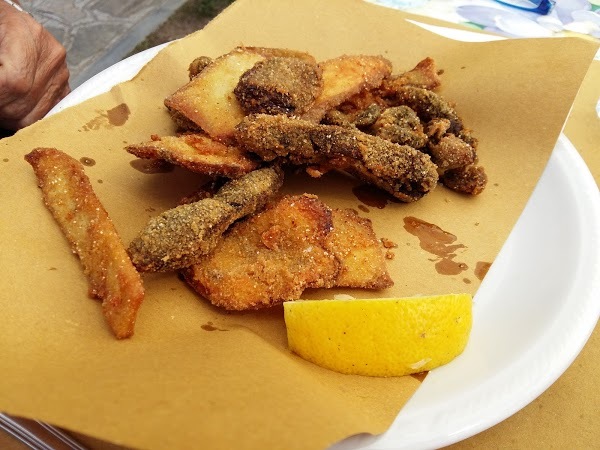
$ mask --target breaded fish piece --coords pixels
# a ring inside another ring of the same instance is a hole
[[[126,151],[141,158],[152,159],[161,159],[173,164],[181,166],[191,171],[212,176],[223,176],[231,178],[236,178],[258,168],[258,162],[245,152],[236,147],[223,144],[214,140],[206,135],[198,133],[190,133],[177,136],[166,136],[162,137],[154,136],[151,141],[125,146]]]
[[[424,131],[423,125],[414,111],[410,107],[404,106],[391,107],[384,109],[374,123],[368,130],[369,133],[398,144],[404,145],[408,145],[419,150],[427,144],[428,138]]]
[[[240,47],[215,59],[205,67],[185,85],[166,98],[164,102],[178,124],[184,124],[188,121],[193,123],[213,138],[227,143],[237,124],[243,118],[245,114],[233,92],[242,74],[254,66],[257,62],[265,59],[265,57],[256,52]]]
[[[272,168],[262,168],[249,173],[238,179],[230,181],[220,188],[212,198],[205,198],[196,202],[180,205],[151,219],[142,231],[131,243],[128,249],[132,262],[139,271],[148,272],[176,270],[193,265],[216,246],[222,235],[233,222],[263,207],[268,200],[277,193],[283,182],[283,171]]]
[[[429,156],[409,146],[396,144],[354,129],[332,125],[317,125],[304,120],[289,118],[284,116],[252,115],[247,117],[238,125],[235,135],[238,145],[256,154],[266,161],[270,161],[279,158],[296,165],[305,165],[316,166],[321,169],[338,169],[352,173],[361,179],[386,191],[401,201],[408,202],[418,200],[435,187],[438,179],[437,170]]]
[[[333,254],[326,249],[326,239],[332,227],[331,210],[314,196],[305,194],[298,196],[285,196],[280,201],[270,204],[265,210],[234,225],[212,251],[196,264],[182,271],[185,280],[199,293],[215,305],[230,310],[244,310],[265,308],[290,300],[298,299],[305,289],[311,287],[332,287],[339,270],[339,263]]]
[[[298,115],[305,112],[322,90],[321,70],[316,63],[311,64],[302,59],[293,57],[271,57],[257,63],[242,75],[234,91],[236,97],[246,113],[258,113],[275,114]]]
[[[421,61],[411,70],[398,75],[392,76],[383,81],[381,89],[384,90],[395,90],[399,87],[408,85],[426,89],[433,90],[441,85],[441,80],[438,74],[435,61],[432,58],[428,57]]]
[[[102,204],[95,194],[81,163],[61,151],[51,148],[36,148],[24,157],[32,165],[40,186],[45,204],[50,211],[70,244],[73,251],[79,258],[89,282],[89,291],[90,295],[101,300],[103,313],[114,334],[118,339],[127,338],[133,335],[138,310],[144,298],[144,290],[141,278],[131,262],[114,226]]]
[[[453,107],[443,98],[433,91],[418,87],[408,85],[404,86],[400,86],[393,91],[388,91],[386,98],[389,102],[391,106],[405,105],[413,109],[422,121],[426,123],[434,119],[446,119],[450,121],[448,132],[458,135],[464,127],[461,119]]]
[[[381,85],[382,81],[391,74],[392,68],[391,62],[382,56],[350,55],[344,55],[339,57],[321,62],[319,66],[322,71],[323,88],[321,93],[310,108],[300,117],[305,120],[316,123],[320,122],[327,112],[362,91],[376,88]]]
[[[477,195],[481,193],[485,188],[487,184],[488,178],[483,167],[475,165],[470,165],[449,170],[442,175],[441,180],[446,187],[453,190],[464,194]]]
[[[374,232],[371,221],[367,218],[360,217],[353,209],[332,209],[332,216],[333,228],[327,238],[327,248],[333,253],[340,263],[340,269],[335,281],[335,286],[372,289],[382,289],[390,287],[394,284],[388,272],[385,262],[385,257],[379,241]]]

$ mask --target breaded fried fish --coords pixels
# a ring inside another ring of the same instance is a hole
[[[339,57],[321,62],[319,66],[322,71],[323,87],[322,91],[308,111],[303,114],[300,118],[316,123],[320,121],[330,109],[334,108],[353,96],[363,91],[372,89],[380,86],[383,80],[391,74],[392,68],[391,62],[382,56],[352,55],[344,55]]]
[[[217,245],[213,251],[191,267],[181,271],[185,279],[195,290],[215,305],[230,310],[260,309],[298,298],[307,287],[330,287],[334,285],[340,266],[333,253],[326,249],[326,239],[332,227],[331,210],[314,196],[305,194],[298,196],[287,196],[275,203],[270,204],[264,211],[234,225]]]
[[[315,63],[309,63],[300,58],[290,57],[271,57],[257,63],[250,69],[243,74],[234,90],[235,95],[246,113],[258,113],[275,114],[298,115],[305,112],[322,90],[321,68]]]
[[[133,266],[110,218],[94,191],[81,163],[70,156],[54,148],[37,148],[25,156],[35,171],[45,204],[52,214],[72,248],[79,258],[89,282],[90,295],[101,300],[103,313],[114,334],[118,339],[127,338],[133,335],[138,310],[144,298],[144,290],[141,278]]]
[[[151,141],[126,146],[126,151],[141,158],[154,159],[161,159],[173,164],[181,166],[191,171],[212,176],[225,176],[231,178],[236,178],[258,168],[258,162],[247,154],[236,147],[223,144],[214,140],[206,135],[198,133],[190,133],[177,136],[154,137]]]
[[[225,230],[235,221],[262,208],[265,204],[279,189],[283,182],[283,172],[273,168],[259,169],[227,183],[211,198],[205,198],[196,202],[180,205],[151,219],[142,231],[131,243],[128,249],[129,254],[137,270],[149,272],[175,270],[190,266],[215,247]]]
[[[335,281],[335,287],[346,287],[372,289],[382,289],[390,287],[394,284],[387,270],[384,254],[369,219],[361,217],[353,209],[332,209],[333,228],[327,238],[327,248],[333,253],[340,263],[340,269]]]
[[[401,201],[408,202],[418,200],[435,187],[438,179],[437,171],[429,156],[406,145],[399,145],[375,136],[371,136],[356,129],[331,125],[318,125],[303,120],[290,118],[283,116],[249,115],[236,128],[235,138],[239,146],[256,154],[266,161],[282,159],[295,165],[317,166],[318,170],[337,169],[352,173],[361,179],[386,191]]]

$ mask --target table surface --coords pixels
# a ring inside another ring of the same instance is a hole
[[[475,436],[448,447],[452,449],[491,448],[548,449],[557,448],[597,448],[600,437],[600,383],[596,376],[600,371],[600,327],[596,326],[586,346],[565,373],[547,390],[529,405],[499,424]],[[593,62],[576,99],[564,131],[584,159],[596,181],[600,187],[600,76],[600,56]],[[440,0],[416,0],[410,1],[378,0],[374,2],[437,18],[440,12]],[[89,448],[101,450],[116,450],[120,447],[77,434],[77,439]],[[6,450],[21,450],[29,448],[0,430],[0,448]],[[449,0],[444,2],[445,19],[457,17],[447,13],[448,8],[455,8],[474,2]],[[587,31],[590,36],[600,38],[600,26],[584,28],[580,26],[578,31]],[[571,35],[578,25],[567,23],[559,33]],[[588,11],[593,11],[600,15],[600,1],[590,2]],[[490,0],[489,5],[496,4]],[[483,29],[491,27],[478,26]]]

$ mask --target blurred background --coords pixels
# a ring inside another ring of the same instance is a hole
[[[201,28],[234,0],[29,0],[21,0],[22,6],[50,31],[67,49],[67,61],[71,74],[71,89],[75,88],[99,72],[128,56],[150,47],[182,37]]]

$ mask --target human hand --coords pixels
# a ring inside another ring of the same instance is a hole
[[[0,0],[0,129],[16,130],[24,127],[43,117],[54,105],[70,92],[68,81],[69,73],[66,63],[66,50],[46,29],[29,15]]]

